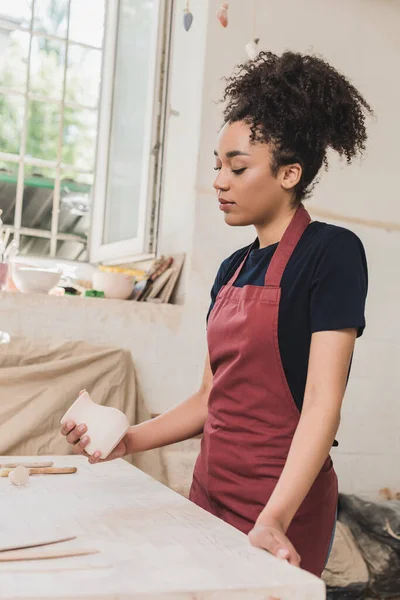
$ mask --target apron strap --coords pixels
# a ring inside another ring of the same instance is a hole
[[[265,285],[269,287],[279,288],[284,271],[291,256],[298,242],[311,220],[310,215],[301,203],[293,218],[285,232],[273,256],[265,276]],[[239,265],[235,272],[226,285],[231,288],[236,280],[250,253],[257,244],[259,239],[256,239],[249,248],[244,258]]]
[[[273,256],[266,273],[265,280],[265,285],[269,287],[278,288],[280,287],[282,277],[289,260],[293,252],[305,230],[311,221],[311,217],[302,204],[300,204],[292,220],[286,230]]]
[[[250,253],[255,246],[258,241],[258,239],[256,239],[250,246],[244,258],[239,265],[233,275],[230,279],[226,285],[228,287],[232,287],[234,283],[239,275],[240,272]]]

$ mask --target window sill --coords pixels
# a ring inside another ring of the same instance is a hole
[[[108,315],[114,312],[123,313],[127,315],[137,314],[138,315],[150,315],[159,321],[157,314],[161,321],[164,314],[168,319],[172,316],[180,318],[183,313],[183,306],[175,304],[167,303],[138,302],[134,301],[66,295],[62,296],[58,296],[50,294],[33,293],[23,293],[15,291],[0,291],[0,313],[11,307],[16,311],[27,308],[39,308],[44,309],[53,307],[62,310],[76,309],[77,310],[95,310],[100,313],[103,309]],[[99,314],[99,324],[101,319]]]
[[[184,311],[182,306],[169,304],[158,304],[106,299],[65,296],[61,297],[41,294],[24,294],[17,292],[0,292],[0,331],[7,332],[10,338],[21,337],[33,339],[45,339],[57,342],[61,340],[84,340],[100,345],[130,349],[138,365],[147,372],[149,363],[153,372],[147,376],[150,381],[159,367],[158,362],[164,360],[173,341],[182,331],[184,320]],[[162,358],[158,357],[161,351]]]

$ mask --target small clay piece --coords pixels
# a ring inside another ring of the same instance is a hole
[[[247,43],[245,48],[248,56],[250,60],[255,60],[259,53],[258,45],[259,41],[259,38],[255,38],[255,39]]]
[[[228,3],[223,3],[217,13],[217,18],[223,27],[226,28],[228,24]]]
[[[11,483],[17,486],[23,486],[27,484],[29,479],[30,474],[29,469],[19,464],[15,469],[10,471],[8,477]]]
[[[392,500],[395,498],[395,494],[388,488],[383,488],[379,490],[379,496],[384,499],[387,500]]]
[[[396,492],[388,488],[382,488],[384,489],[379,490],[379,496],[382,498],[386,500],[400,500],[400,492]]]

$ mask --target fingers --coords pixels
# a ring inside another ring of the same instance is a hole
[[[76,426],[76,425],[73,421],[69,421],[65,423],[64,423],[61,428],[61,434],[65,436],[67,436]]]
[[[298,567],[300,566],[301,560],[299,555],[294,548],[289,542],[289,544],[285,543],[285,548],[281,547],[276,556],[279,558],[282,558],[286,560],[292,565]]]
[[[286,560],[293,566],[299,567],[301,562],[301,558],[291,543],[287,540],[281,540],[277,539],[272,552],[276,557],[281,559]]]
[[[106,462],[114,460],[126,456],[126,446],[122,440],[105,459],[101,458],[101,451],[95,451],[89,459],[89,461],[92,465],[101,462]]]
[[[88,436],[84,436],[80,441],[72,445],[72,449],[74,454],[90,456],[86,453],[85,448],[88,444],[90,442],[90,438]]]
[[[91,464],[95,464],[101,462],[105,462],[99,457],[101,457],[101,453],[99,451],[95,451],[90,457],[89,455],[89,463]]]
[[[266,550],[272,554],[281,558],[286,559],[289,557],[289,553],[287,549],[283,547],[279,540],[274,537],[274,535],[268,532],[265,532],[260,545]]]
[[[83,435],[87,430],[87,428],[85,424],[80,424],[72,429],[68,435],[66,436],[67,442],[71,444],[75,444],[81,439]]]
[[[299,567],[301,562],[301,558],[287,537],[278,530],[267,528],[260,528],[256,526],[249,534],[249,539],[252,545],[266,550],[278,558],[288,561],[291,565]]]

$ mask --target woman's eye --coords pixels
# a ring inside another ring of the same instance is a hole
[[[232,173],[236,174],[234,175],[239,175],[243,173],[246,169],[247,168],[242,168],[240,169],[232,169]],[[214,166],[214,171],[221,171],[222,167],[220,166],[216,166],[215,168]]]

